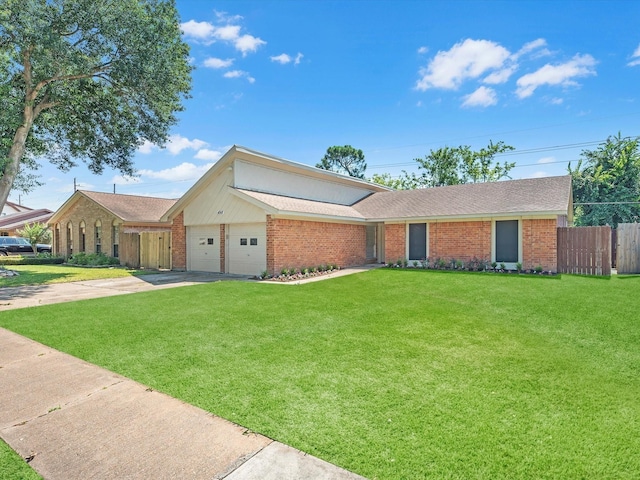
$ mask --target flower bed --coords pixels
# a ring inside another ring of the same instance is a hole
[[[427,258],[417,261],[410,262],[406,259],[400,259],[395,262],[386,263],[386,268],[406,268],[436,270],[463,271],[485,272],[492,273],[513,273],[524,274],[547,275],[555,275],[557,272],[546,271],[539,265],[524,269],[521,264],[517,263],[515,269],[508,269],[504,263],[490,262],[485,259],[474,258],[465,262],[454,258],[448,259],[438,257],[433,259]]]
[[[326,275],[336,271],[340,270],[340,267],[334,264],[329,264],[325,265],[321,265],[317,267],[295,268],[284,268],[279,275],[271,275],[265,271],[256,279],[263,280],[281,282],[287,282],[296,281]]]

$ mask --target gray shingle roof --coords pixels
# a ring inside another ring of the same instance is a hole
[[[135,223],[159,222],[162,215],[176,203],[177,199],[169,199],[152,197],[85,191],[80,192],[126,222]]]
[[[282,213],[290,213],[340,217],[363,220],[391,220],[395,219],[500,216],[528,214],[567,214],[571,197],[571,176],[559,176],[450,186],[413,190],[382,192],[376,192],[351,206],[346,206],[238,189],[238,191]]]

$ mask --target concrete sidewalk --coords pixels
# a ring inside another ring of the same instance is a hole
[[[145,387],[131,380],[0,328],[0,437],[29,462],[32,467],[47,480],[100,479],[226,479],[230,480],[345,479],[359,479],[364,478],[260,435],[256,434],[193,406]]]

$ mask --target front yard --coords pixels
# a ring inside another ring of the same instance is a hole
[[[110,278],[117,278],[148,273],[157,273],[153,271],[130,270],[120,267],[105,267],[95,268],[64,265],[9,265],[0,268],[15,271],[20,275],[6,278],[0,276],[0,287],[31,285],[36,285],[82,281]]]
[[[300,286],[225,282],[11,311],[0,316],[0,325],[136,380],[258,432],[373,479],[430,478],[635,478],[640,469],[640,324],[638,320],[640,277],[602,279],[571,276],[545,277],[382,269]]]

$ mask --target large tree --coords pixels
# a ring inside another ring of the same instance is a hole
[[[609,225],[616,229],[618,223],[632,223],[640,221],[640,137],[624,138],[620,134],[610,137],[593,151],[585,150],[581,153],[581,157],[574,170],[569,163],[568,169],[573,181],[573,200],[576,205],[575,216],[575,224],[589,226]]]
[[[349,144],[344,146],[334,146],[328,148],[326,153],[316,167],[341,173],[354,177],[363,179],[366,168],[364,153],[359,149],[354,148]]]
[[[0,208],[4,205],[13,186],[26,191],[37,181],[29,171],[38,166],[37,158],[46,158],[64,171],[76,165],[78,160],[86,162],[90,171],[99,174],[107,166],[129,175],[134,173],[132,157],[144,140],[162,146],[190,89],[189,46],[182,41],[178,16],[174,0],[0,0]]]

